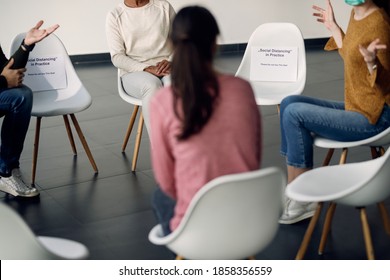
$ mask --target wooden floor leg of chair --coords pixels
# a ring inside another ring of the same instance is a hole
[[[322,233],[319,247],[318,252],[319,256],[323,254],[327,239],[329,233],[331,228],[331,225],[333,217],[336,207],[336,203],[331,202],[328,209],[327,210],[325,219],[324,226]]]
[[[40,133],[41,121],[42,117],[37,117],[35,135],[33,151],[32,168],[32,174],[31,183],[34,184],[35,184],[36,172],[37,161],[39,144]]]
[[[328,166],[331,160],[334,153],[334,150],[336,149],[329,149],[325,158],[323,162],[322,166]]]
[[[135,105],[133,111],[132,115],[131,115],[129,123],[124,139],[122,147],[122,152],[124,152],[126,148],[130,135],[132,131],[135,120],[138,112],[139,106],[137,105]]]
[[[73,135],[70,125],[68,117],[68,115],[63,115],[63,117],[67,133],[72,149],[74,155],[77,155],[77,151]]]
[[[369,260],[373,260],[375,259],[374,254],[373,246],[367,217],[365,208],[363,207],[359,209],[360,211],[360,216],[362,224],[364,237],[365,245],[366,249],[367,257]]]
[[[348,148],[343,148],[342,153],[340,157],[339,165],[340,164],[345,164],[345,163],[347,159],[348,152]]]
[[[389,236],[390,234],[390,221],[388,213],[384,204],[384,202],[381,202],[377,204],[380,211],[381,216],[385,229],[386,232]]]
[[[91,164],[96,174],[97,172],[98,174],[98,169],[94,159],[87,143],[83,133],[76,118],[74,114],[70,114],[72,121],[77,133],[86,153]]]
[[[314,215],[311,219],[308,227],[306,231],[303,239],[295,259],[297,260],[301,260],[303,259],[305,254],[312,235],[319,218],[322,210],[323,204],[323,202],[319,202],[318,205]]]
[[[178,260],[184,260],[184,257],[183,257],[179,255],[177,255],[175,259]]]
[[[249,259],[247,260],[256,260],[255,256],[251,256],[247,258]]]
[[[135,171],[138,157],[141,140],[142,136],[144,120],[142,112],[140,114],[138,128],[137,133],[136,140],[134,148],[133,158],[132,165],[132,171]]]

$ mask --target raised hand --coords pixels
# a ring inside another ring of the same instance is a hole
[[[379,38],[377,38],[368,45],[367,48],[361,45],[359,45],[359,50],[365,61],[371,73],[373,69],[373,67],[376,63],[377,51],[382,49],[386,49],[388,47],[384,44],[381,44]]]
[[[1,73],[1,75],[5,77],[7,81],[8,87],[8,88],[12,88],[20,86],[22,84],[24,76],[24,72],[26,71],[26,68],[15,69],[11,69],[12,66],[14,62],[14,60],[15,59],[11,58],[7,65],[4,67]]]
[[[327,0],[327,5],[326,9],[324,9],[318,6],[314,5],[312,7],[313,9],[317,11],[318,12],[313,13],[313,16],[316,17],[318,22],[323,23],[326,28],[332,32],[336,29],[334,28],[339,28],[338,25],[335,20],[332,4],[331,4],[330,0]]]
[[[52,33],[60,26],[57,24],[56,24],[46,29],[40,29],[44,22],[45,21],[41,20],[36,24],[36,26],[30,29],[27,33],[25,37],[25,41],[24,41],[26,45],[31,45],[36,43],[39,42]]]

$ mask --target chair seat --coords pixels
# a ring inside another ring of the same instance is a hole
[[[86,109],[91,105],[92,101],[91,97],[84,87],[80,86],[77,90],[75,90],[71,96],[65,96],[60,93],[61,90],[57,91],[48,91],[34,92],[33,106],[31,115],[38,117],[45,117],[65,115],[70,114],[74,114],[82,111]]]
[[[380,202],[390,193],[390,189],[384,181],[386,176],[377,176],[383,167],[390,154],[388,152],[386,155],[376,159],[363,162],[351,163],[340,165],[319,167],[303,174],[296,178],[286,189],[286,195],[294,200],[305,202],[322,202],[331,201],[352,206],[364,206]]]
[[[277,82],[279,83],[271,82],[265,82],[249,81],[252,86],[255,96],[256,103],[259,105],[276,105],[280,104],[282,100],[286,97],[290,95],[299,95],[303,90],[304,84],[299,84],[288,82]]]
[[[53,254],[65,259],[85,259],[89,256],[89,252],[87,248],[82,244],[78,242],[71,240],[61,238],[42,236],[37,236],[37,238],[42,244],[45,248],[49,250]]]
[[[315,137],[314,141],[314,145],[318,147],[327,148],[335,148],[333,149],[342,148],[348,148],[362,146],[369,146],[376,147],[385,146],[389,144],[390,142],[390,127],[375,136],[369,138],[357,141],[344,142],[340,141],[332,140],[317,136]]]

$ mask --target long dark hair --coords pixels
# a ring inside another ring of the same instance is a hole
[[[383,8],[390,17],[390,1],[388,0],[373,0],[374,4],[380,8]]]
[[[212,115],[214,105],[219,94],[219,87],[216,73],[214,71],[212,65],[216,43],[216,38],[219,34],[219,29],[216,21],[212,14],[205,8],[197,6],[191,6],[181,9],[177,14],[173,22],[170,38],[174,49],[174,53],[171,65],[171,82],[174,98],[174,108],[176,116],[182,121],[182,128],[181,133],[177,136],[179,140],[184,140],[201,131]],[[182,110],[178,110],[181,106]]]

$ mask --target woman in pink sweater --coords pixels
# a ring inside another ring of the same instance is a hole
[[[197,6],[182,8],[177,15],[173,23],[171,36],[174,52],[171,68],[172,85],[158,91],[151,101],[150,108],[152,155],[154,174],[160,188],[156,192],[153,198],[153,205],[159,223],[163,225],[165,234],[171,233],[178,226],[189,204],[196,192],[211,180],[222,175],[244,172],[259,169],[261,154],[261,128],[260,115],[250,84],[242,79],[218,73],[213,68],[213,59],[216,49],[216,39],[219,33],[219,29],[213,16],[207,9]]]

